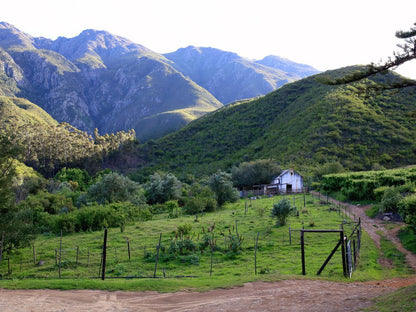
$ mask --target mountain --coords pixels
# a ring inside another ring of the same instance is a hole
[[[85,30],[79,36],[72,38],[59,37],[55,40],[36,38],[20,31],[12,25],[2,22],[0,26],[0,95],[23,97],[40,106],[59,122],[66,122],[91,134],[97,127],[100,133],[108,133],[122,130],[135,129],[137,137],[142,140],[158,137],[178,129],[193,120],[222,106],[210,93],[176,70],[166,58],[161,55],[121,37],[113,35],[105,31]]]
[[[150,145],[141,146],[141,152],[148,162],[140,171],[161,169],[166,171],[171,170],[181,174],[202,175],[212,173],[219,169],[228,170],[233,166],[245,161],[260,159],[274,159],[283,167],[291,166],[306,171],[328,162],[340,162],[346,169],[361,170],[381,165],[389,168],[416,163],[416,132],[415,121],[411,113],[416,110],[416,94],[405,89],[392,92],[366,94],[358,88],[364,84],[374,84],[374,81],[397,82],[402,78],[393,72],[367,79],[352,85],[329,86],[318,82],[325,77],[336,77],[361,69],[361,67],[349,67],[308,77],[286,85],[258,99],[236,103],[218,110],[192,122],[177,132],[160,139]]]
[[[311,75],[317,74],[319,70],[317,70],[311,66],[294,62],[286,58],[279,57],[279,56],[270,55],[260,60],[256,60],[255,62],[262,65],[281,70],[297,78],[297,79],[304,78]]]
[[[235,53],[228,52],[213,48],[200,47],[188,46],[190,47],[178,49],[174,52],[163,55],[174,63],[171,65],[211,93],[220,101],[225,104],[238,100],[256,97],[269,93],[288,82],[291,82],[319,72],[315,69],[306,65],[300,64],[275,56],[270,56],[259,61],[255,61],[241,57]]]

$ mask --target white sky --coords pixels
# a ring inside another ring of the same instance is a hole
[[[33,36],[55,39],[59,36],[74,37],[86,29],[106,30],[112,33],[129,39],[159,53],[173,52],[179,48],[191,45],[216,48],[237,53],[241,56],[259,60],[268,55],[278,55],[294,61],[310,65],[320,70],[332,69],[350,65],[377,62],[389,56],[397,49],[396,44],[401,42],[394,35],[396,30],[408,30],[416,21],[416,0],[244,0],[50,0],[13,0],[0,3],[0,21],[4,21]],[[412,61],[396,70],[408,76],[416,79],[416,61]]]

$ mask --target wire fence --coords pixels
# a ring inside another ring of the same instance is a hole
[[[274,271],[286,274],[302,274],[302,228],[292,228],[278,235],[272,235],[271,227],[263,231],[240,232],[237,220],[234,225],[229,227],[228,232],[207,229],[202,233],[191,233],[177,237],[171,233],[154,233],[150,241],[146,243],[115,230],[108,231],[107,244],[104,244],[104,233],[95,232],[93,240],[74,240],[72,235],[62,236],[58,242],[55,237],[52,245],[46,240],[33,244],[31,255],[17,251],[2,257],[0,265],[0,278],[7,278],[156,278],[209,276],[225,274],[225,267],[234,266],[234,274],[262,274]],[[342,274],[350,277],[359,259],[361,228],[357,226],[357,222],[345,222],[339,224],[346,237],[344,252],[339,247],[329,259],[325,270],[319,274]],[[312,249],[319,254],[308,254],[310,248],[305,250],[306,259],[321,257],[323,263],[331,250],[339,241],[339,237],[317,233],[318,248]],[[327,210],[335,210],[343,220],[347,214],[342,206],[331,205]],[[305,196],[297,202],[299,210],[305,203]],[[174,259],[170,252],[173,245],[177,249]],[[180,248],[189,248],[193,252],[181,253]],[[310,270],[308,266],[308,274],[315,274],[317,267]],[[244,250],[244,255],[240,257],[235,256],[240,250]],[[318,200],[327,201],[322,195]]]

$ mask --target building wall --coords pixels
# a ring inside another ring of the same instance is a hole
[[[279,185],[279,190],[284,191],[290,191],[298,192],[303,190],[303,178],[297,173],[291,170],[288,170],[288,171],[281,175],[276,179],[273,182]]]

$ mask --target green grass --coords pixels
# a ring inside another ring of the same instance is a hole
[[[408,312],[412,312],[416,311],[416,285],[412,285],[398,290],[391,294],[379,297],[374,299],[375,303],[374,305],[364,310],[366,312],[370,312],[374,311],[381,312],[389,312],[393,311]]]
[[[371,218],[375,218],[378,214],[380,210],[380,209],[379,205],[371,205],[371,207],[365,211],[365,214]]]
[[[391,241],[387,239],[380,233],[377,233],[381,236],[380,242],[380,246],[383,257],[391,262],[393,266],[389,273],[394,275],[399,274],[397,275],[404,274],[411,274],[412,270],[408,266],[406,263],[405,255],[398,250],[395,245]]]
[[[103,231],[67,235],[63,235],[62,244],[61,279],[59,279],[59,263],[54,250],[59,250],[60,238],[55,235],[41,235],[35,240],[36,264],[40,260],[45,261],[41,267],[35,264],[33,247],[17,250],[10,254],[4,254],[0,268],[0,274],[4,277],[0,282],[0,287],[14,288],[105,289],[174,291],[184,289],[201,290],[242,285],[243,283],[258,280],[273,281],[290,278],[323,279],[337,281],[353,281],[378,280],[388,277],[403,276],[410,273],[407,269],[399,265],[396,269],[383,268],[378,263],[379,252],[367,234],[363,232],[359,264],[351,279],[344,279],[340,251],[337,251],[320,276],[315,275],[339,239],[339,233],[305,233],[306,277],[301,276],[300,231],[292,231],[292,244],[290,244],[289,229],[338,229],[345,216],[331,210],[329,205],[319,203],[316,199],[307,196],[306,207],[303,207],[303,196],[298,196],[295,201],[299,211],[299,217],[289,217],[287,225],[278,228],[270,215],[273,204],[282,199],[277,197],[267,198],[247,202],[248,210],[245,214],[245,201],[227,205],[224,209],[198,217],[197,223],[194,216],[183,216],[171,220],[165,215],[158,215],[152,220],[127,226],[123,233],[117,228],[109,229],[108,234],[106,276],[106,281],[99,280]],[[196,245],[202,244],[204,235],[213,236],[209,230],[215,223],[214,238],[218,250],[213,253],[212,275],[210,271],[211,265],[211,255],[209,249],[174,258],[167,253],[160,253],[156,274],[157,279],[152,279],[155,268],[155,256],[160,234],[162,233],[162,250],[167,251],[176,234],[177,227],[188,223],[192,228],[188,238]],[[235,237],[237,233],[242,239],[241,250],[232,254],[228,249],[230,232]],[[254,267],[255,239],[259,233],[257,256],[257,276]],[[131,260],[128,259],[127,239],[129,239]],[[8,257],[12,273],[8,274]],[[345,224],[347,234],[351,229]],[[78,259],[77,263],[77,246],[79,246]],[[132,277],[129,279],[119,279],[122,277]]]
[[[399,237],[403,245],[407,250],[411,251],[416,254],[416,234],[412,232],[409,228],[405,228],[401,230],[400,230],[398,234]]]

